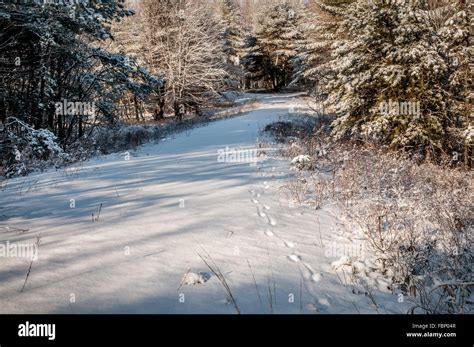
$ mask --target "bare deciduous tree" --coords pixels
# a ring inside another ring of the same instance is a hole
[[[219,21],[215,14],[206,7],[210,5],[184,1],[179,2],[164,0],[157,1],[145,0],[139,10],[139,24],[142,30],[137,40],[141,41],[141,50],[138,57],[152,72],[164,76],[166,80],[165,97],[168,105],[179,119],[188,111],[193,111],[200,115],[200,109],[218,95],[218,91],[224,83],[227,75],[225,68],[225,56],[219,38],[221,30]]]

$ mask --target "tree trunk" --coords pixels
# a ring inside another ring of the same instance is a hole
[[[173,105],[175,115],[181,123],[182,119],[183,121],[183,116],[181,108],[178,102],[176,100]]]

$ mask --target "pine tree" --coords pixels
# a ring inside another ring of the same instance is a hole
[[[71,101],[95,102],[97,107],[96,121],[115,121],[115,103],[126,91],[139,95],[150,92],[159,81],[138,66],[127,64],[124,56],[120,54],[111,54],[103,48],[99,48],[105,40],[112,38],[111,31],[112,22],[133,14],[116,0],[107,1],[91,1],[80,3],[43,3],[36,1],[24,1],[13,4],[0,4],[0,42],[2,43],[0,76],[2,83],[0,102],[0,121],[4,121],[10,116],[14,116],[37,129],[46,127],[53,132],[64,146],[83,135],[87,120],[80,116],[68,117],[55,113],[54,103],[67,99]]]
[[[249,78],[255,80],[259,80],[263,79],[266,83],[270,84],[275,91],[277,91],[286,86],[292,81],[292,77],[294,73],[294,59],[297,55],[296,47],[298,43],[302,38],[299,26],[304,10],[302,5],[293,5],[286,2],[279,4],[265,7],[258,19],[254,32],[246,40],[247,53],[244,58],[243,62]]]
[[[240,6],[233,0],[221,0],[220,7],[220,13],[222,18],[224,31],[220,34],[224,52],[226,56],[226,69],[229,75],[226,80],[229,87],[233,89],[242,88],[244,83],[244,74],[241,63],[244,52],[244,45],[246,33],[246,29],[244,26],[244,18],[243,18]]]
[[[243,25],[243,19],[239,5],[233,0],[221,0],[220,6],[220,10],[223,23],[223,28],[224,30],[221,35],[221,38],[223,42],[223,49],[227,57],[228,64],[232,66],[239,66],[242,54],[242,50],[244,42],[245,32]]]
[[[334,123],[334,134],[339,137],[347,135],[368,139],[396,147],[426,152],[441,150],[446,130],[450,123],[448,108],[445,100],[448,95],[444,84],[449,74],[448,67],[439,46],[439,39],[435,29],[426,16],[426,9],[421,2],[396,2],[390,1],[368,2],[357,1],[348,6],[337,34],[342,38],[333,45],[331,67],[335,73],[334,78],[327,86],[330,93],[328,103],[334,105],[339,117]],[[420,112],[410,112],[410,107]],[[389,107],[389,103],[399,107]]]
[[[244,68],[246,80],[245,85],[246,89],[254,87],[254,83],[263,82],[265,87],[268,82],[269,77],[273,74],[271,58],[270,57],[260,44],[257,38],[251,34],[248,34],[245,38],[244,44],[246,52],[242,59],[242,64]]]
[[[305,84],[313,88],[318,88],[318,84],[323,86],[330,78],[331,65],[330,60],[331,45],[338,39],[338,29],[344,13],[345,9],[352,0],[317,0],[310,5],[308,10],[302,18],[301,27],[303,38],[299,43],[297,50],[300,63],[299,68],[295,71],[294,78],[295,82],[304,80]]]
[[[454,152],[454,158],[459,155],[455,153],[464,153],[463,159],[467,167],[471,166],[472,162],[474,139],[474,121],[472,113],[472,100],[474,99],[473,86],[474,51],[471,30],[471,23],[474,13],[474,4],[461,0],[453,3],[447,1],[440,4],[431,11],[439,24],[439,33],[441,40],[441,48],[446,54],[445,58],[449,69],[449,85],[448,92],[449,97],[447,100],[452,121],[448,130],[450,134],[451,148]]]

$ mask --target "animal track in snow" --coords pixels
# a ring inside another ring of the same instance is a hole
[[[274,235],[274,233],[272,231],[268,230],[266,230],[265,233],[266,236],[273,237]]]
[[[277,225],[276,221],[272,218],[273,217],[268,216],[268,223],[273,226]]]
[[[319,300],[318,298],[318,303],[325,306],[331,306],[330,301],[329,303],[328,299],[324,298],[320,298]]]
[[[303,263],[304,266],[308,271],[309,272],[311,281],[316,283],[320,281],[322,276],[321,273],[317,272],[314,271],[311,266],[305,263]]]
[[[181,281],[181,285],[180,286],[202,284],[206,282],[211,278],[210,274],[205,272],[195,273],[191,272],[187,272],[183,277]]]
[[[287,241],[284,241],[285,246],[289,248],[293,248],[295,247],[295,243]]]
[[[258,216],[262,217],[263,218],[267,218],[267,214],[263,211],[261,207],[257,206],[257,212]]]
[[[293,255],[288,256],[288,259],[292,261],[293,262],[298,262],[302,260],[301,256],[293,254]]]
[[[252,203],[257,204],[259,203],[259,201],[253,198],[251,199]]]

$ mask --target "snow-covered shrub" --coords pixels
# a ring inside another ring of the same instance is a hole
[[[9,117],[0,134],[0,140],[2,144],[1,157],[2,174],[8,177],[19,175],[24,175],[31,171],[44,169],[52,165],[57,165],[64,161],[67,157],[58,143],[55,135],[47,129],[35,129],[23,122],[13,117]]]
[[[73,152],[80,151],[78,160],[85,160],[80,158],[86,153],[88,157],[95,154],[107,154],[127,150],[134,149],[148,142],[162,139],[170,134],[187,129],[192,126],[195,126],[201,122],[192,120],[181,122],[174,122],[159,124],[133,124],[117,123],[112,125],[94,128],[92,132],[85,136],[76,144],[68,148]]]
[[[101,153],[110,153],[128,149],[133,149],[151,140],[159,137],[159,127],[152,125],[129,125],[120,124],[113,126],[96,128],[89,138],[89,141],[93,142],[94,149]]]
[[[311,119],[306,119],[299,123],[292,121],[280,121],[269,124],[264,128],[264,132],[269,134],[276,140],[280,142],[286,142],[289,138],[296,139],[306,137],[312,133],[313,129],[314,122],[311,122]]]
[[[310,156],[306,155],[298,155],[291,160],[291,165],[299,170],[308,169],[310,169],[312,166],[312,159]]]
[[[359,146],[346,142],[336,142],[320,131],[316,141],[304,138],[295,143],[301,153],[307,153],[312,145],[324,149],[325,155],[318,158],[314,171],[296,173],[293,181],[286,186],[293,190],[293,197],[302,204],[319,208],[325,202],[338,202],[356,229],[365,235],[368,252],[374,258],[379,274],[389,280],[392,291],[400,291],[412,299],[414,312],[443,313],[464,313],[473,311],[474,275],[472,265],[474,258],[474,206],[471,193],[474,189],[474,177],[472,172],[426,162],[420,163],[404,154],[389,151],[384,147]]]
[[[378,258],[381,272],[391,278],[393,285],[418,300],[417,307],[426,312],[433,313],[462,313],[472,309],[472,304],[467,301],[474,291],[472,263],[474,256],[474,208],[470,194],[474,188],[474,181],[472,173],[451,169],[428,163],[418,164],[409,159],[377,149],[370,148],[365,150],[353,151],[344,151],[338,155],[347,157],[336,171],[335,179],[336,195],[343,201],[348,213],[364,232],[371,248]]]

